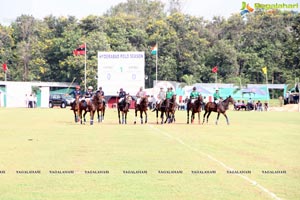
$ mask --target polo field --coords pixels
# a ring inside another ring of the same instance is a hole
[[[89,200],[110,199],[117,200],[150,199],[176,200],[191,199],[247,199],[300,199],[300,124],[300,114],[296,112],[252,112],[227,110],[230,125],[226,124],[226,119],[221,115],[217,126],[215,124],[217,113],[211,113],[208,124],[198,124],[196,119],[194,124],[187,124],[186,111],[175,111],[176,122],[171,124],[156,124],[155,112],[148,111],[148,124],[141,124],[139,118],[134,125],[134,110],[129,110],[127,118],[127,124],[119,124],[117,109],[107,109],[103,123],[94,122],[94,125],[75,123],[73,113],[69,108],[64,109],[56,108],[50,109],[0,108],[0,199],[7,200],[49,200],[56,199],[73,200],[82,199]],[[202,123],[204,112],[200,114]],[[89,113],[86,118],[89,122]]]

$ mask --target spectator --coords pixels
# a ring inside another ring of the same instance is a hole
[[[259,99],[257,103],[256,102],[257,111],[263,111],[262,104]]]

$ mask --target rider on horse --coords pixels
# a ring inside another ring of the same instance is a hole
[[[196,87],[193,87],[193,90],[190,95],[190,102],[192,103],[196,102],[195,101],[200,95],[198,91],[196,91]]]
[[[105,107],[106,103],[104,96],[104,90],[103,92],[102,87],[99,87],[99,90],[96,91],[96,94],[100,93],[100,94],[103,98],[103,103]]]
[[[163,87],[161,87],[160,90],[159,94],[157,96],[158,100],[157,101],[158,108],[162,107],[161,106],[161,105],[165,99],[166,97],[166,92],[165,92]]]
[[[118,98],[119,97],[118,103],[121,104],[123,102],[125,102],[126,94],[126,92],[122,89],[124,88],[120,88],[119,94]]]
[[[217,87],[215,94],[214,92],[213,96],[214,98],[214,102],[217,106],[219,104],[220,100],[221,99],[223,98],[220,97],[219,90]]]
[[[87,92],[86,90],[85,96],[84,94],[85,100],[84,105],[87,106],[88,102],[91,101],[92,98],[94,94],[93,91],[93,87],[91,86],[89,86]]]
[[[80,86],[78,85],[76,85],[75,90],[70,93],[70,95],[72,95],[74,99],[75,99],[76,99],[76,95],[77,96],[81,97],[82,95],[81,91],[80,90]],[[73,106],[71,106],[71,110],[73,110]],[[74,104],[75,102],[75,100],[74,101],[71,103]]]
[[[173,88],[171,87],[169,88],[168,89],[166,93],[166,107],[168,108],[170,105],[170,100],[174,94],[173,90],[172,92]]]
[[[136,95],[137,99],[137,106],[141,104],[140,103],[142,98],[146,97],[146,93],[147,92],[143,91],[143,87],[140,87],[140,88]]]
[[[85,94],[85,98],[92,98],[93,94],[93,87],[91,86],[89,86],[88,89]]]

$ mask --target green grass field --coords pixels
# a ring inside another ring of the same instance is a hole
[[[186,112],[180,111],[176,114],[176,124],[167,125],[157,125],[154,113],[150,113],[149,118],[150,123],[133,125],[133,110],[129,112],[128,125],[118,125],[117,112],[113,110],[107,110],[105,121],[101,124],[96,123],[95,126],[75,124],[73,120],[73,113],[68,109],[42,109],[0,108],[0,200],[89,200],[110,199],[124,200],[147,199],[151,200],[158,199],[166,200],[223,199],[300,199],[300,114],[289,112],[228,112],[231,124],[227,127],[225,119],[222,115],[218,126],[214,125],[216,114],[212,113],[209,124],[203,125],[194,124],[186,125]],[[41,174],[20,174],[15,171],[40,170]],[[102,171],[109,171],[109,174],[86,174],[87,170]],[[249,172],[246,174],[235,174],[227,173],[229,169]],[[49,172],[54,171],[74,171],[74,174],[53,174]],[[146,171],[148,174],[127,174],[123,171]],[[202,171],[216,171],[210,174],[192,174],[197,170]],[[173,174],[159,173],[159,171],[179,171],[183,174]],[[261,171],[279,171],[286,173],[270,174]]]

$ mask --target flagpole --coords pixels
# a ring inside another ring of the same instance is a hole
[[[86,43],[84,43],[85,45],[85,62],[84,75],[84,79],[85,91],[87,91],[86,76],[86,72],[87,68],[86,64],[87,66],[87,48]]]
[[[155,84],[156,86],[158,79],[157,81],[158,71],[158,65],[157,67],[158,63],[158,43],[156,43],[157,47],[156,56],[156,80]]]
[[[5,72],[5,83],[7,80],[7,69]]]
[[[214,74],[216,74],[215,79],[215,86],[217,89],[217,72]]]
[[[266,72],[265,76],[266,74],[265,78],[266,76],[266,84],[267,92],[266,95],[267,93],[267,98],[268,108],[270,106],[269,103],[269,95],[268,84],[267,71]]]

